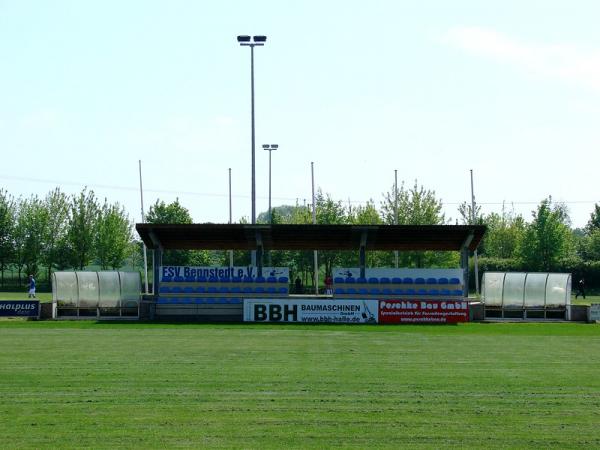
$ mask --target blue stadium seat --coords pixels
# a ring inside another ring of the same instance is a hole
[[[359,294],[362,295],[366,295],[368,294],[368,290],[365,288],[359,288],[358,291]]]
[[[182,288],[179,286],[175,286],[171,288],[171,293],[180,293],[182,292]]]
[[[230,292],[230,291],[229,287],[225,286],[220,286],[218,290],[219,293],[226,294]]]
[[[195,292],[198,293],[205,293],[206,290],[204,286],[198,286],[195,288]]]
[[[390,284],[390,278],[386,277],[382,277],[381,279],[380,277],[379,283],[382,284]]]
[[[288,277],[282,276],[284,277],[279,277],[278,280],[279,283],[286,283],[286,285],[289,281]]]
[[[440,295],[447,296],[451,295],[450,294],[450,290],[446,289],[441,289],[440,291]]]
[[[169,303],[169,299],[164,297],[159,297],[157,303],[160,304],[165,304]]]
[[[208,282],[212,283],[216,283],[219,282],[219,281],[218,277],[214,276],[210,276],[208,279]]]
[[[380,289],[376,288],[373,288],[369,289],[369,294],[372,295],[379,295],[380,293]]]
[[[379,284],[379,279],[375,277],[369,277],[368,279],[368,283],[371,284]]]
[[[427,278],[426,283],[429,284],[437,284],[437,279],[435,278],[429,277],[431,278]]]
[[[431,289],[428,291],[428,295],[436,296],[439,295],[439,290],[437,289]]]
[[[341,295],[345,294],[346,293],[345,289],[337,287],[336,289],[335,287],[334,294]]]
[[[450,284],[460,284],[460,280],[457,278],[450,278],[449,283]]]
[[[194,288],[191,286],[186,286],[183,288],[183,292],[186,293],[192,293],[194,292]]]
[[[217,304],[224,304],[228,303],[228,299],[226,298],[216,298],[215,300]]]
[[[345,282],[344,278],[340,277],[335,277],[334,279],[334,283],[337,284],[343,284]]]
[[[207,304],[214,304],[216,303],[216,299],[214,298],[207,298],[206,301]]]
[[[418,289],[417,291],[417,295],[427,295],[427,290],[425,289]]]
[[[281,294],[287,294],[288,292],[288,288],[286,287],[282,287],[278,288],[278,293]]]
[[[231,298],[231,303],[236,304],[240,304],[242,303],[242,299],[240,298]]]
[[[348,284],[353,284],[355,283],[355,279],[351,277],[349,277],[345,279],[345,283]]]
[[[170,276],[163,276],[161,281],[164,282],[170,282],[172,281],[172,277]]]
[[[170,298],[169,301],[170,304],[177,304],[179,299],[177,298]]]
[[[357,277],[356,282],[357,283],[361,284],[365,284],[367,283],[367,279],[364,277]]]
[[[195,298],[194,300],[194,304],[200,304],[204,303],[204,299],[202,298]]]
[[[349,288],[347,288],[346,291],[347,294],[356,294],[356,289],[351,287]]]
[[[233,293],[239,293],[241,292],[241,288],[238,286],[233,286],[232,288],[231,286],[230,292]]]
[[[407,289],[406,291],[406,295],[415,295],[416,293],[414,289]]]
[[[421,277],[419,277],[414,280],[415,285],[416,284],[425,284],[425,279]]]
[[[208,293],[217,293],[218,291],[217,287],[215,286],[209,286],[207,290]]]
[[[404,278],[403,279],[403,283],[406,284],[413,284],[413,279],[410,277],[406,277]]]
[[[240,283],[242,282],[242,278],[240,277],[235,276],[233,277],[232,278],[232,282],[235,283]]]
[[[385,295],[390,295],[392,294],[392,290],[388,288],[383,288],[382,290],[382,294]]]
[[[201,275],[197,277],[197,282],[203,282],[203,283],[207,282],[207,278],[204,276]]]
[[[247,294],[248,293],[252,293],[252,289],[253,288],[245,286],[247,287],[243,287],[242,292]]]
[[[269,283],[277,283],[277,278],[273,276],[268,276],[266,282]]]
[[[242,281],[245,283],[253,283],[254,281],[254,279],[252,277],[248,276],[244,276]]]
[[[393,277],[391,281],[392,281],[393,284],[402,284],[402,278],[397,277]]]
[[[461,296],[463,295],[463,291],[457,289],[452,291],[452,295]]]
[[[266,281],[265,277],[261,276],[257,276],[255,280],[255,283],[265,283]]]
[[[185,278],[185,282],[195,282],[196,278],[193,276],[186,276]]]
[[[220,283],[229,283],[231,282],[231,278],[227,277],[222,277],[219,279]]]
[[[275,294],[277,291],[275,287],[271,286],[267,288],[266,292],[270,294]]]
[[[184,278],[181,276],[176,276],[175,278],[174,276],[174,281],[177,282],[184,282]]]
[[[168,293],[170,292],[170,288],[167,286],[160,286],[159,293]]]
[[[438,284],[440,284],[447,285],[448,283],[448,278],[443,277],[438,279]]]
[[[265,288],[262,286],[257,286],[254,290],[255,293],[263,293],[265,292]]]
[[[393,294],[396,295],[404,295],[405,293],[405,291],[404,290],[399,288],[395,288],[394,290],[393,288]]]
[[[180,303],[185,304],[189,304],[193,301],[192,300],[191,298],[182,298],[180,302]]]

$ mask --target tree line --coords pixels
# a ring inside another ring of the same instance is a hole
[[[141,245],[133,231],[133,224],[123,207],[116,203],[100,202],[92,191],[84,189],[77,195],[68,196],[56,188],[44,197],[16,198],[0,189],[0,283],[4,283],[4,271],[16,272],[20,281],[22,275],[44,271],[48,278],[53,270],[78,269],[94,264],[103,269],[119,269],[128,259],[137,269],[142,270]],[[572,229],[567,206],[552,201],[551,196],[541,201],[528,220],[503,207],[502,211],[483,215],[479,206],[475,211],[465,202],[458,207],[456,223],[487,225],[488,230],[478,249],[480,273],[489,270],[512,271],[549,271],[570,272],[586,277],[587,285],[600,286],[600,206],[595,205],[587,225],[582,229]],[[378,205],[373,199],[358,207],[333,198],[319,189],[316,196],[316,221],[320,224],[360,224],[439,225],[453,223],[443,212],[443,204],[434,191],[426,189],[415,180],[413,186],[394,186],[382,195]],[[308,285],[314,280],[313,256],[311,251],[278,251],[266,253],[264,264],[288,267]],[[398,253],[398,267],[459,267],[459,252],[410,251]],[[163,263],[170,265],[229,265],[229,251],[194,251],[172,250],[164,252]],[[178,200],[170,203],[158,200],[150,208],[146,218],[148,223],[194,223],[191,214]],[[295,204],[274,207],[270,221],[276,224],[312,224],[312,206]],[[334,266],[353,267],[358,265],[358,252],[320,251],[319,256],[320,272],[329,273]],[[373,267],[394,267],[396,257],[394,252],[367,252],[367,265]],[[251,260],[248,252],[234,251],[234,265],[249,265]],[[262,212],[257,219],[257,223],[269,223],[269,212]],[[238,223],[247,223],[247,218],[241,218]]]

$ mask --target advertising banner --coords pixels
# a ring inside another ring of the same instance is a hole
[[[456,301],[420,300],[410,299],[408,300],[379,300],[379,323],[389,324],[408,323],[448,323],[469,322],[469,307],[468,302]]]
[[[39,317],[40,312],[39,301],[37,300],[33,301],[27,300],[29,301],[0,301],[0,317]]]
[[[427,278],[431,277],[438,278],[442,277],[463,279],[463,273],[462,269],[455,269],[403,268],[393,269],[395,268],[366,268],[365,273],[365,278],[374,277],[378,278],[387,277],[389,278],[398,277],[402,278],[407,277],[416,278],[418,277]],[[360,275],[360,268],[332,268],[332,277],[353,278],[358,278]]]
[[[212,277],[224,278],[239,277],[247,277],[256,278],[258,275],[258,268],[254,266],[228,267],[230,266],[160,266],[160,272],[161,278],[168,277],[196,277],[203,276],[207,278]],[[262,267],[262,277],[285,277],[289,278],[289,267]]]
[[[280,299],[255,299],[245,298],[244,303],[244,322],[268,322],[301,323],[376,323],[378,322],[378,300],[340,300]]]

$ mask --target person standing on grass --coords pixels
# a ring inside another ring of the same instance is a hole
[[[35,292],[36,290],[36,282],[33,276],[34,275],[29,275],[29,285],[28,298],[36,298]]]
[[[578,283],[578,289],[576,295],[576,300],[580,294],[581,295],[582,295],[584,300],[586,298],[585,295],[585,283],[583,278],[581,278]]]

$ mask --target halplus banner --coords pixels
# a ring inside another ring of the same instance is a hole
[[[40,313],[39,301],[24,300],[22,301],[0,301],[0,317],[39,317]]]
[[[256,278],[258,275],[258,268],[254,266],[233,267],[225,266],[161,266],[160,269],[161,278],[168,277],[203,277],[207,278],[212,277],[224,278],[241,277],[239,278],[247,277]],[[289,267],[262,267],[262,277],[286,277],[289,279]]]
[[[379,300],[379,323],[388,324],[411,323],[456,323],[469,321],[469,307],[468,302],[462,301],[415,300],[412,299],[408,300]]]
[[[349,324],[356,323],[378,323],[378,300],[321,300],[299,299],[295,300],[287,299],[264,299],[244,298],[244,322],[251,322],[309,323],[345,323]]]

